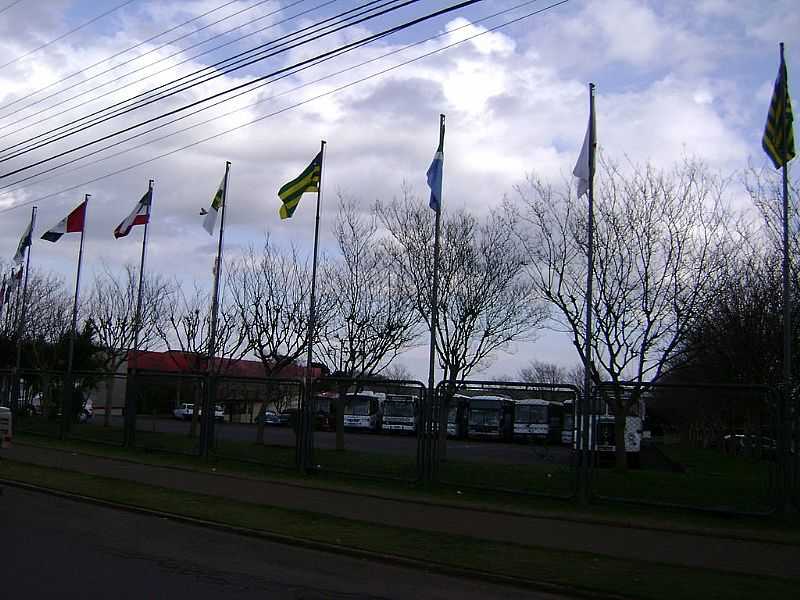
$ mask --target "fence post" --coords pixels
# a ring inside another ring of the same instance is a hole
[[[206,393],[202,401],[201,427],[199,441],[199,453],[201,457],[208,458],[209,452],[213,443],[213,434],[216,379],[213,374],[207,373],[204,377],[206,385]]]

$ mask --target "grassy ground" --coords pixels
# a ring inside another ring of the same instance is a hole
[[[488,489],[477,490],[447,485],[426,486],[395,480],[352,477],[339,472],[319,471],[309,475],[300,475],[296,470],[273,466],[269,463],[248,462],[217,457],[206,459],[194,456],[108,446],[77,440],[60,440],[17,433],[16,442],[154,465],[189,469],[204,472],[211,472],[316,487],[405,498],[412,500],[517,512],[550,515],[559,517],[620,522],[638,526],[674,529],[679,528],[729,533],[733,535],[800,543],[800,520],[796,517],[790,519],[774,517],[735,517],[642,506],[631,506],[608,502],[595,503],[587,507],[578,506],[574,501],[509,493]],[[342,461],[358,460],[359,456],[353,458],[345,451]],[[264,453],[272,454],[275,448],[265,448]]]
[[[97,498],[243,527],[366,550],[409,557],[428,562],[493,573],[531,581],[553,583],[652,600],[680,600],[707,597],[731,600],[757,598],[791,598],[797,591],[797,581],[759,576],[749,576],[636,561],[621,560],[585,553],[557,551],[545,548],[488,542],[465,537],[380,526],[311,513],[266,507],[77,473],[2,460],[0,464],[0,477]]]

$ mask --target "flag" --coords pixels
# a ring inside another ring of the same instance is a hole
[[[133,226],[147,224],[149,221],[151,201],[152,201],[152,189],[148,189],[146,193],[137,203],[133,210],[114,230],[114,238],[124,237],[128,235]]]
[[[788,88],[788,80],[785,62],[782,55],[778,75],[774,85],[774,88],[762,141],[762,147],[771,160],[777,170],[795,157],[795,151],[793,133],[793,118]]]
[[[32,239],[32,233],[35,226],[35,214],[31,214],[31,219],[25,231],[20,239],[16,253],[13,260],[18,265],[23,263],[26,248],[31,247]]]
[[[431,164],[426,174],[427,178],[427,183],[430,188],[431,192],[429,203],[430,208],[436,211],[441,210],[443,173],[443,149],[441,140]]]
[[[280,208],[279,214],[281,219],[291,218],[303,194],[307,192],[318,192],[320,183],[322,167],[322,151],[320,151],[303,172],[299,176],[282,186],[278,191],[278,195],[283,204]]]
[[[85,200],[66,217],[40,237],[43,239],[52,242],[56,242],[66,233],[74,233],[83,232],[85,221],[86,207],[87,203]]]
[[[592,147],[592,138],[596,139],[594,118],[591,114],[587,128],[583,145],[577,162],[573,170],[573,174],[578,180],[578,187],[577,194],[579,198],[588,192],[590,184],[591,175],[594,169],[594,150]]]
[[[212,200],[209,210],[201,209],[200,214],[204,216],[203,227],[208,233],[209,235],[213,235],[217,216],[221,207],[222,207],[225,194],[226,177],[224,175],[215,194]]]

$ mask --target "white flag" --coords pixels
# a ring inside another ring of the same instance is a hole
[[[593,124],[593,120],[591,116],[587,128],[583,145],[579,158],[573,170],[573,174],[578,180],[578,187],[577,194],[579,198],[588,192],[590,183],[591,174],[590,161],[593,161],[593,150],[591,147],[591,132]]]

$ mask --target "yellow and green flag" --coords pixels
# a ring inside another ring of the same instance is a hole
[[[762,147],[773,163],[777,170],[794,158],[795,154],[793,131],[793,118],[788,87],[788,81],[786,65],[782,55],[779,70],[775,84],[762,141]]]
[[[278,192],[279,197],[283,203],[279,212],[281,219],[291,218],[303,194],[307,192],[318,192],[320,183],[322,167],[322,154],[321,150],[308,166],[299,176],[282,186]]]

